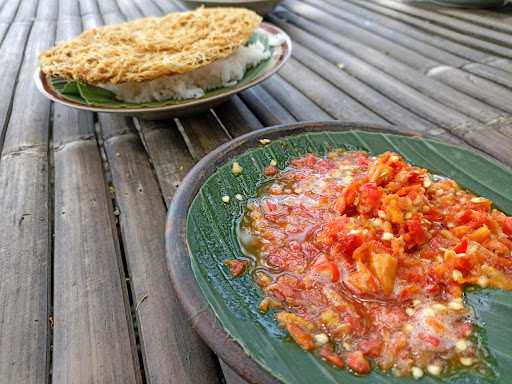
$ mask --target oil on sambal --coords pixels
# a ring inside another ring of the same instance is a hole
[[[452,179],[431,176],[426,170],[410,165],[399,154],[387,152],[373,158],[363,151],[339,151],[329,152],[323,159],[311,154],[292,160],[290,166],[281,172],[272,164],[264,171],[274,179],[261,190],[257,198],[250,201],[240,225],[240,243],[254,259],[253,274],[265,297],[260,304],[260,311],[275,308],[277,321],[299,346],[341,369],[347,368],[357,374],[366,374],[375,367],[398,376],[421,377],[425,375],[440,376],[452,374],[462,367],[485,374],[488,367],[476,337],[471,310],[463,301],[463,288],[468,285],[512,290],[512,218],[492,207],[491,201],[461,189]],[[230,268],[237,275],[246,268],[227,261]]]

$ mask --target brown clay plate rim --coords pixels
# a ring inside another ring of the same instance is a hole
[[[263,81],[278,71],[291,55],[292,47],[292,43],[290,38],[287,33],[275,26],[263,21],[258,29],[262,29],[270,33],[274,36],[281,36],[285,39],[281,46],[282,52],[276,63],[264,74],[245,84],[238,86],[236,85],[220,94],[208,97],[192,100],[178,104],[153,107],[131,108],[119,108],[97,107],[89,105],[68,99],[57,93],[50,85],[45,74],[37,67],[34,77],[35,82],[38,89],[43,95],[53,101],[70,107],[93,112],[98,112],[128,114],[132,114],[152,112],[177,111],[181,109],[208,104],[238,93]]]
[[[290,136],[309,132],[328,131],[341,131],[358,130],[374,132],[399,134],[411,136],[418,136],[418,134],[394,126],[374,125],[333,121],[327,122],[308,122],[270,127],[249,133],[239,137],[217,148],[201,159],[190,171],[184,179],[174,197],[168,212],[165,232],[166,244],[166,260],[172,282],[179,299],[190,319],[192,326],[215,353],[236,372],[248,382],[254,384],[273,384],[282,383],[273,376],[246,354],[238,342],[231,338],[218,319],[203,295],[196,281],[192,270],[186,233],[186,225],[189,208],[196,195],[203,184],[219,167],[250,149],[257,147],[259,139],[264,138],[275,140]]]

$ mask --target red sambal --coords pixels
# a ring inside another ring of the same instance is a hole
[[[246,250],[255,257],[254,277],[266,295],[259,310],[276,309],[278,322],[299,346],[316,354],[334,366],[360,374],[368,373],[374,366],[400,376],[448,375],[463,366],[485,374],[487,365],[475,337],[470,309],[462,299],[463,287],[468,284],[512,290],[512,218],[491,207],[491,201],[463,190],[452,180],[430,176],[426,170],[409,165],[397,154],[388,152],[374,158],[357,151],[336,151],[321,159],[311,154],[292,161],[290,167],[281,172],[273,171],[274,181],[249,203],[240,228],[240,240]]]

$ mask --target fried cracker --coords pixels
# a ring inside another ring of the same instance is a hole
[[[202,8],[194,11],[174,13],[158,18],[145,18],[120,24],[92,29],[84,32],[75,39],[60,44],[42,53],[40,57],[41,70],[48,75],[57,76],[70,80],[78,80],[90,84],[116,84],[128,82],[139,82],[153,80],[163,76],[186,73],[230,55],[248,40],[261,21],[261,17],[252,11],[240,8]]]

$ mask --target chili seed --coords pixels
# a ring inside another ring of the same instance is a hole
[[[427,368],[428,373],[434,376],[438,376],[441,374],[442,368],[441,366],[432,364],[430,365],[428,365]]]
[[[460,310],[464,308],[463,304],[460,302],[455,300],[451,300],[448,305],[450,309],[455,310]]]
[[[324,333],[320,333],[313,336],[313,341],[314,339],[315,344],[319,346],[327,344],[329,340],[328,336]]]
[[[473,365],[474,362],[472,358],[470,357],[460,357],[460,361],[462,365],[466,366],[470,366]]]
[[[456,342],[455,346],[457,350],[462,352],[466,350],[468,346],[466,340],[462,339],[461,339]]]
[[[463,275],[460,271],[455,269],[452,273],[452,277],[454,281],[458,282],[463,279]]]
[[[418,367],[412,367],[412,370],[411,370],[413,378],[416,379],[421,379],[419,378],[423,377],[424,373],[422,369]]]

